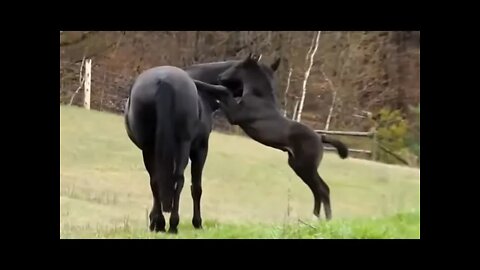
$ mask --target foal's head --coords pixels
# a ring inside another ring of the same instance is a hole
[[[240,81],[243,83],[243,94],[250,93],[259,96],[274,96],[275,89],[274,78],[275,72],[278,68],[281,59],[277,59],[274,63],[269,66],[259,63],[259,57],[255,55],[249,54],[245,59],[233,65],[218,76],[219,83],[227,87],[231,82]]]

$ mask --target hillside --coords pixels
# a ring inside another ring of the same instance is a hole
[[[411,214],[392,216],[398,213],[419,209],[420,189],[419,169],[389,165],[354,159],[341,160],[336,154],[327,153],[319,169],[320,174],[330,186],[334,221],[328,225],[313,223],[319,232],[298,225],[300,219],[310,223],[313,207],[313,197],[308,189],[288,167],[284,153],[261,145],[250,139],[238,136],[212,133],[210,151],[204,171],[203,182],[202,212],[206,229],[204,233],[191,231],[192,202],[189,190],[190,173],[187,167],[186,181],[181,200],[181,224],[179,237],[222,237],[216,227],[224,229],[225,237],[279,237],[278,227],[289,223],[291,237],[349,237],[353,237],[366,228],[372,228],[375,232],[372,237],[418,237],[419,212],[415,211]],[[87,111],[80,108],[61,106],[60,145],[61,149],[60,198],[61,237],[75,238],[80,237],[133,237],[150,238],[154,235],[147,233],[147,215],[152,203],[150,190],[140,151],[129,141],[124,129],[123,119],[118,115],[95,111]],[[342,232],[332,231],[332,228],[344,228]],[[287,218],[287,206],[291,209]],[[293,232],[302,230],[298,235]],[[330,234],[322,233],[330,230]]]

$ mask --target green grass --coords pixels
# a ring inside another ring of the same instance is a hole
[[[150,232],[144,227],[131,225],[128,220],[113,227],[90,226],[74,227],[67,227],[61,238],[97,238],[102,239],[106,238],[121,239],[157,239],[161,238],[174,239],[290,239],[397,239],[419,239],[419,234],[420,212],[415,210],[407,213],[397,214],[393,216],[384,218],[358,218],[352,219],[336,220],[329,222],[310,222],[300,221],[296,224],[289,224],[269,225],[250,223],[252,224],[226,224],[216,221],[209,221],[205,222],[203,231],[196,230],[189,224],[181,224],[179,227],[180,233],[176,235],[161,233],[154,233]]]
[[[312,222],[313,196],[307,187],[288,166],[285,153],[264,146],[248,138],[213,133],[210,140],[210,150],[203,177],[202,215],[205,225],[204,231],[193,230],[191,225],[192,201],[189,188],[190,170],[187,166],[185,187],[182,194],[180,210],[181,220],[179,238],[408,238],[419,238],[419,210],[420,206],[419,169],[382,164],[358,159],[341,160],[335,153],[326,153],[318,172],[330,186],[333,214],[332,223]],[[139,238],[172,237],[167,235],[148,233],[147,216],[152,204],[150,187],[140,151],[130,142],[125,132],[122,116],[93,111],[87,111],[80,108],[61,106],[61,161],[60,198],[61,238]],[[311,224],[314,228],[299,222],[299,219]],[[287,217],[287,206],[291,209]]]

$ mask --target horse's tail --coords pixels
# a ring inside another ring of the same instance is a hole
[[[127,129],[127,132],[129,132],[129,125],[128,116],[128,112],[130,105],[130,95],[127,99],[126,103],[125,101],[124,116],[124,121],[126,122],[124,122]]]
[[[174,115],[175,106],[174,102],[175,92],[174,88],[167,83],[159,82],[155,97],[156,122],[155,141],[155,166],[161,166],[160,170],[156,170],[161,174],[156,177],[159,188],[159,198],[164,212],[171,212],[172,208],[174,191],[174,183],[173,179],[175,150],[175,138],[174,129],[175,113]]]
[[[339,155],[342,159],[344,159],[348,157],[348,153],[349,153],[348,149],[346,145],[340,141],[332,138],[330,137],[326,137],[325,135],[321,135],[322,141],[324,143],[330,144],[336,148]]]
[[[133,86],[133,84],[130,86],[129,95],[125,103],[124,112],[124,121],[125,127],[127,134],[130,139],[137,147],[141,149],[142,148],[141,146],[135,139],[132,132],[128,117],[129,116],[129,112],[131,101],[131,93]]]

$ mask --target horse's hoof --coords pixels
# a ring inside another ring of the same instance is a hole
[[[203,229],[202,224],[202,220],[200,219],[192,219],[192,224],[195,229]]]
[[[173,234],[178,234],[178,229],[176,228],[169,228],[168,233]]]
[[[163,232],[163,233],[166,232],[165,228],[163,228],[155,226],[155,224],[151,224],[149,229],[150,229],[151,232],[156,232],[154,233]]]
[[[160,232],[164,232],[166,231],[165,229],[165,225],[163,225],[163,227],[156,223],[160,223],[161,222],[156,222],[155,219],[151,221],[150,224],[149,228],[151,232],[156,232],[156,233]]]
[[[160,228],[156,227],[155,230],[155,232],[158,232],[156,233],[160,232],[165,233],[166,232],[165,228]]]

